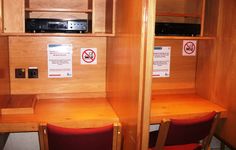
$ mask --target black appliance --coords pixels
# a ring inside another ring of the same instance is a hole
[[[74,20],[53,19],[49,19],[45,18],[41,19],[35,18],[28,18],[30,19],[26,19],[25,27],[26,31],[32,33],[32,32],[41,33],[83,33],[90,32],[89,26],[89,21],[84,19]]]
[[[155,27],[155,35],[160,36],[196,36],[200,35],[201,25],[199,24],[182,23],[170,23],[156,22]]]

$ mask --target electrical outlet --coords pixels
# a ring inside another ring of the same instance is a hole
[[[38,78],[38,68],[36,67],[29,67],[28,70],[28,78]]]
[[[23,68],[16,68],[15,71],[15,78],[25,78],[25,69]]]

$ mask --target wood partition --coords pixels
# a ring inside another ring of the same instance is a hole
[[[148,135],[150,103],[151,83],[151,75],[152,53],[148,53],[153,47],[153,40],[148,39],[154,39],[154,28],[153,24],[149,24],[143,19],[146,18],[152,19],[148,21],[153,22],[154,18],[155,1],[149,1],[135,0],[131,1],[123,0],[118,0],[116,4],[116,20],[115,25],[116,33],[115,37],[108,38],[107,57],[107,96],[114,109],[118,115],[122,124],[124,139],[124,144],[123,146],[124,150],[137,150],[139,149],[146,150],[148,146]]]
[[[3,29],[3,20],[2,7],[2,1],[0,1],[0,33],[2,33]]]
[[[27,37],[10,37],[9,41],[10,57],[11,90],[11,94],[38,94],[44,97],[51,96],[49,95],[53,93],[58,95],[56,96],[71,97],[105,97],[106,95],[105,87],[106,77],[106,37],[31,37],[25,36]],[[48,78],[48,67],[47,48],[48,44],[72,44],[73,56],[73,65],[72,63],[73,73],[72,78],[52,79]],[[97,48],[97,65],[82,65],[80,62],[80,48]],[[35,79],[31,79],[27,78],[27,73],[28,67],[38,67],[39,73],[39,77]],[[19,79],[15,78],[15,68],[26,68],[26,79]]]
[[[8,37],[5,37],[1,36],[0,39],[0,107],[5,106],[5,101],[6,103],[9,98],[10,92],[10,87],[9,70],[9,59],[8,42]]]
[[[216,65],[217,65],[215,74],[215,79],[214,96],[213,101],[222,105],[226,107],[228,111],[228,116],[226,122],[222,126],[222,130],[218,134],[223,140],[231,144],[235,149],[236,147],[236,119],[236,100],[235,102],[236,94],[236,68],[236,41],[235,43],[236,35],[236,22],[235,18],[236,8],[236,0],[230,0],[226,1],[222,0],[220,2],[219,18],[218,29],[218,34],[216,42],[217,55],[216,56],[217,60]]]

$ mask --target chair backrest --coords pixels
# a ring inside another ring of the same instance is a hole
[[[220,113],[212,112],[204,116],[188,119],[171,119],[169,120],[163,119],[160,128],[156,145],[154,149],[162,150],[164,146],[182,145],[184,144],[199,143],[200,140],[202,140],[201,144],[204,149],[208,149],[211,140],[215,130],[217,123],[219,119]]]
[[[118,150],[120,149],[121,137],[121,128],[120,124],[117,124],[94,128],[66,128],[53,125],[49,124],[42,124],[39,126],[39,130],[40,142],[41,150]]]

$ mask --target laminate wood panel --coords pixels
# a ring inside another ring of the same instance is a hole
[[[80,99],[77,98],[73,99],[39,99],[36,105],[34,114],[26,114],[2,115],[0,119],[0,132],[21,132],[34,131],[38,131],[39,124],[44,123],[48,123],[66,127],[76,128],[80,127],[81,128],[97,127],[115,123],[119,123],[119,119],[113,110],[108,101],[104,98],[86,98]]]
[[[146,9],[148,1],[136,0],[131,1],[123,0],[117,0],[116,3],[115,33],[116,33],[115,37],[108,38],[107,57],[107,96],[109,101],[119,117],[121,121],[123,129],[124,141],[124,150],[132,150],[141,149],[142,145],[141,138],[142,134],[148,134],[146,133],[142,133],[142,111],[143,95],[144,61],[144,37],[145,27],[144,29],[145,22],[144,18],[147,17],[144,10]],[[146,123],[146,128],[148,125]]]
[[[105,30],[106,28],[106,33],[115,33],[115,20],[116,4],[116,0],[107,0],[106,3],[106,26]]]
[[[25,24],[25,19],[24,4],[24,0],[3,0],[3,5],[4,25],[4,32],[6,33],[17,32],[15,33],[22,32],[20,33],[24,32]]]
[[[94,13],[92,14],[93,16],[93,32],[96,33],[103,32],[103,34],[106,30],[105,28],[106,26],[106,0],[97,0],[97,1],[95,0],[94,3],[93,7]],[[113,0],[109,0],[111,1]],[[110,13],[112,13],[111,11]]]
[[[2,1],[0,1],[0,33],[4,32],[3,31],[3,25],[2,27],[3,23],[3,15],[2,10],[3,12],[2,5]]]
[[[165,117],[165,119],[178,118],[189,118],[207,114],[208,113],[213,112],[211,111],[221,112],[221,118],[225,118],[227,114],[227,110],[224,108],[214,103],[195,94],[170,94],[166,95],[162,95],[154,96],[152,97],[151,110],[151,123],[154,124],[160,123]]]
[[[182,56],[182,54],[183,40],[155,40],[155,46],[170,46],[171,48],[170,72],[170,77],[166,78],[153,78],[152,87],[153,94],[157,94],[166,93],[164,94],[171,93],[185,93],[194,92],[195,87],[196,67],[197,57],[195,56]]]
[[[187,17],[178,17],[174,16],[172,18],[170,14],[170,16],[158,16],[158,14],[164,13],[175,14],[192,14],[200,16],[201,14],[201,0],[199,3],[199,0],[157,0],[156,7],[157,7],[157,21],[160,22],[179,22],[184,23],[182,22],[189,23],[200,23],[200,19],[195,18],[195,19]]]
[[[236,7],[236,1],[232,0],[225,1],[221,0],[220,3],[218,30],[217,41],[216,39],[217,58],[216,65],[217,63],[215,81],[214,94],[213,101],[226,107],[228,111],[228,116],[226,122],[222,126],[222,130],[218,133],[221,138],[225,141],[230,144],[236,149],[236,134],[235,136],[236,130],[236,103],[235,99],[236,95],[235,89],[236,90],[236,52],[235,53],[236,43],[235,39],[236,37],[236,23],[235,19]]]
[[[88,14],[84,13],[79,13],[69,12],[67,13],[63,12],[31,12],[27,14],[28,18],[44,18],[59,19],[69,19],[73,20],[80,19],[88,19]]]
[[[215,37],[217,34],[217,25],[219,13],[219,0],[206,0],[206,5],[204,23],[204,30],[203,32],[204,36],[211,36]]]
[[[57,8],[74,9],[87,9],[89,6],[91,9],[92,4],[92,0],[72,0],[68,1],[62,0],[49,0],[51,1],[45,0],[25,0],[26,6],[26,7],[31,8]]]
[[[6,105],[1,108],[0,109],[0,113],[1,115],[18,114],[32,114],[34,113],[34,109],[37,101],[37,99],[36,95],[11,95],[10,99],[8,100],[7,101]]]
[[[100,96],[104,97],[106,92],[105,90],[106,70],[106,37],[30,37],[26,37],[10,37],[9,42],[10,53],[11,93],[14,94],[38,94],[49,95],[53,93],[62,95],[63,94],[72,94],[81,95],[77,93],[80,93],[84,96],[87,97],[100,94]],[[73,78],[52,79],[48,78],[48,70],[47,47],[48,44],[72,44],[73,50],[73,54],[72,58],[73,62],[72,66],[73,70]],[[81,65],[80,60],[80,48],[97,48],[97,65]],[[28,69],[28,67],[38,67],[39,73],[39,78],[33,79],[29,79],[26,74],[26,79],[15,79],[15,68],[23,68]]]
[[[216,57],[215,40],[201,40],[203,41],[199,41],[198,59],[197,63],[196,78],[196,93],[197,93],[203,97],[210,100],[214,97],[213,89],[215,82],[215,73],[216,61],[217,61]]]
[[[9,56],[8,41],[8,37],[6,37],[0,36],[0,108],[5,105],[8,99],[9,99],[10,91],[10,84],[9,67]]]

